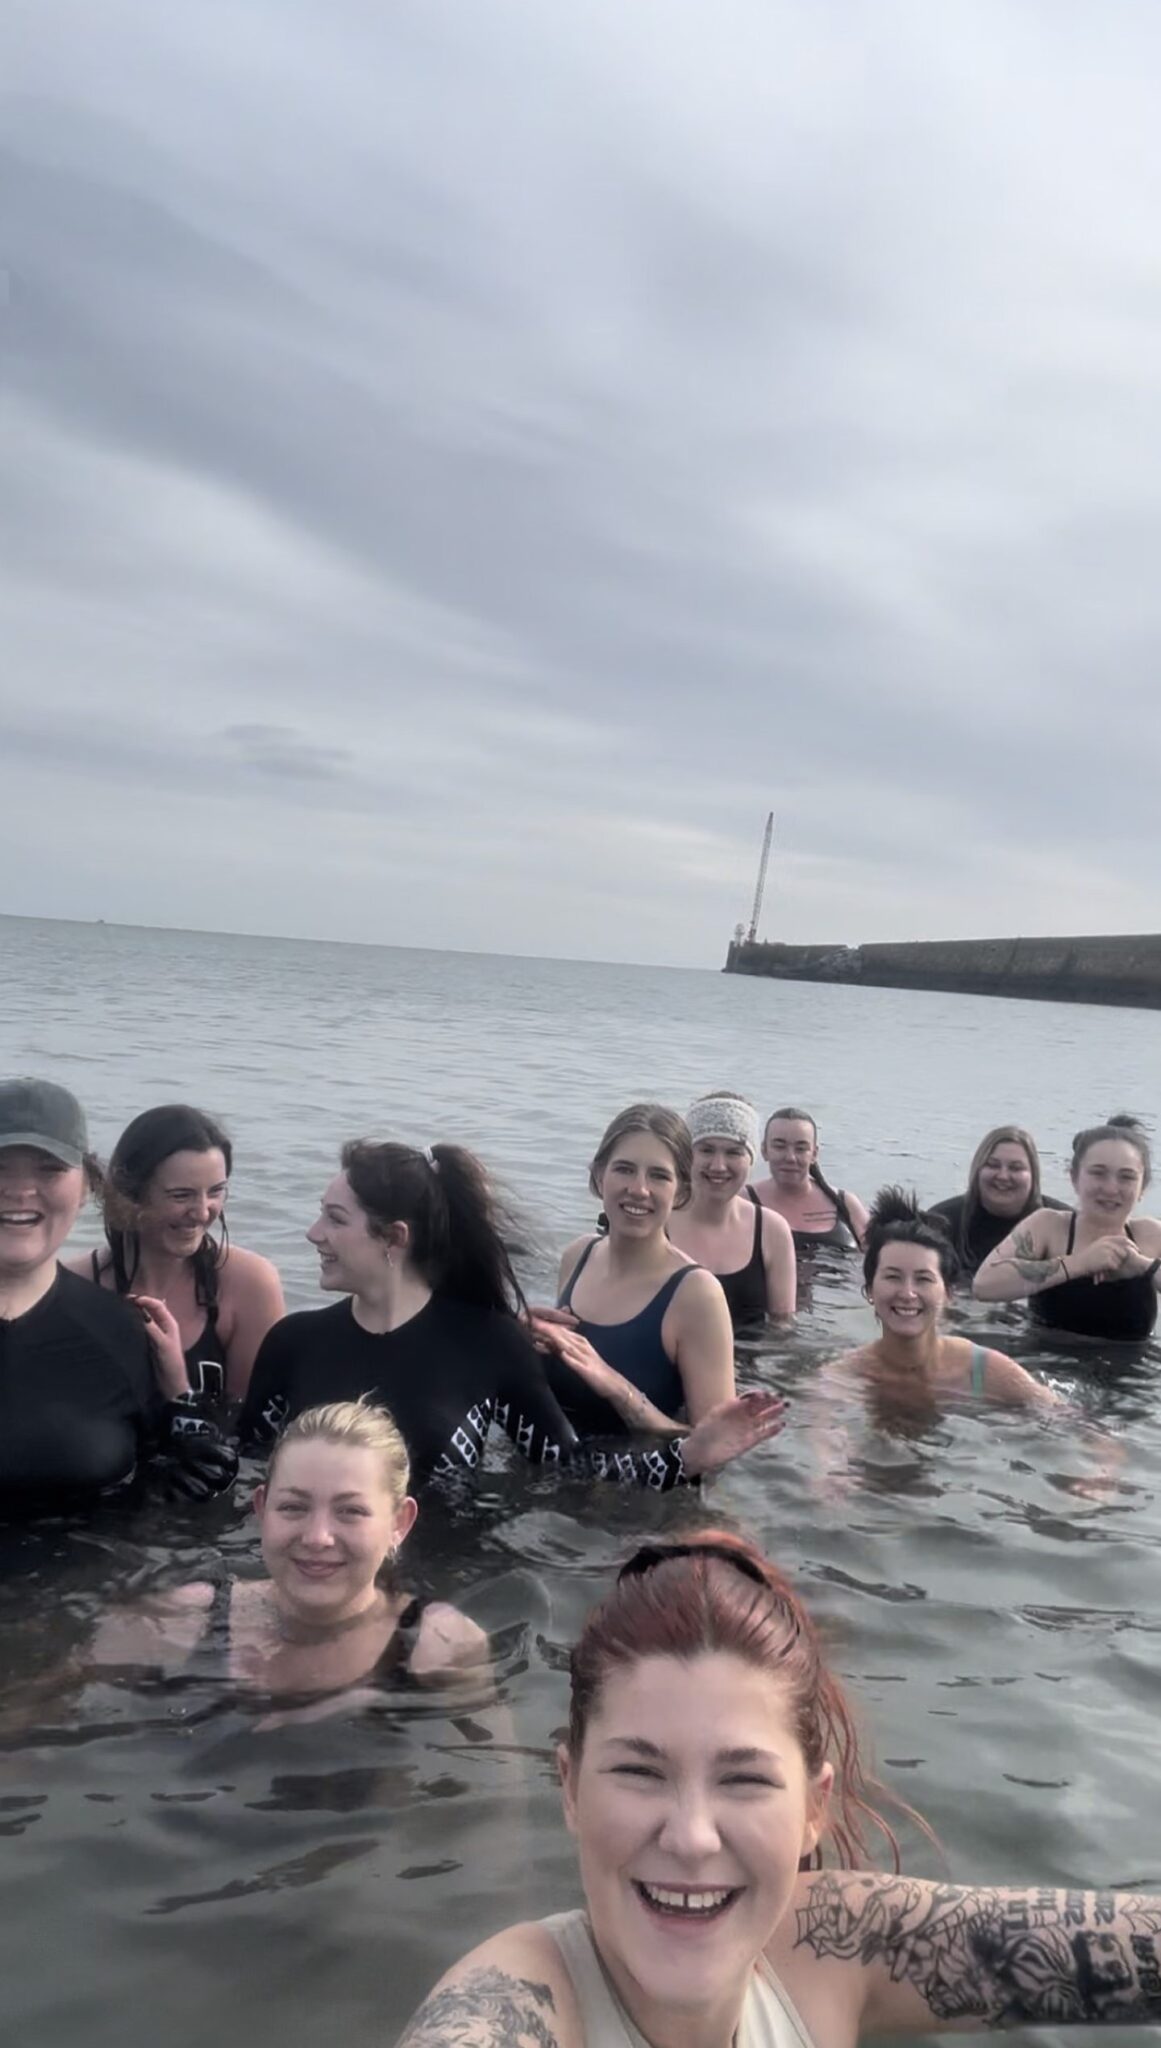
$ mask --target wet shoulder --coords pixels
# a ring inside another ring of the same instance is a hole
[[[231,1242],[218,1269],[220,1297],[225,1301],[232,1295],[247,1294],[257,1289],[267,1290],[273,1286],[281,1292],[281,1279],[277,1268],[271,1260],[261,1254]]]
[[[470,2039],[475,2048],[510,2048],[519,2041],[536,2042],[539,2048],[596,2048],[596,2043],[585,2043],[579,2004],[564,1957],[547,1924],[528,1922],[512,1927],[482,1944],[450,1968],[430,1992],[399,2039],[398,2048],[451,2048]]]

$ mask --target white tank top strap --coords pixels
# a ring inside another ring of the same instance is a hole
[[[562,1954],[580,2008],[585,2048],[650,2048],[625,2011],[599,1959],[584,1912],[577,1910],[546,1918],[540,1924],[551,1934]],[[812,2038],[768,1961],[762,1956],[759,1960],[745,2000],[740,2022],[734,2038],[734,2048],[815,2048]]]
[[[562,1954],[580,2010],[585,2048],[650,2048],[648,2044],[625,2013],[602,1967],[583,1911],[575,1910],[546,1918],[540,1923],[553,1938]]]

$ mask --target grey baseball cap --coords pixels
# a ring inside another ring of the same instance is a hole
[[[43,1151],[71,1168],[81,1165],[88,1147],[88,1136],[84,1112],[74,1096],[59,1084],[34,1078],[24,1077],[0,1082],[0,1148],[27,1147]]]

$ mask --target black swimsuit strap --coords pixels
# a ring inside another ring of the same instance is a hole
[[[594,1248],[601,1240],[594,1236],[586,1245],[560,1297],[559,1306],[566,1308],[570,1307],[574,1288]]]

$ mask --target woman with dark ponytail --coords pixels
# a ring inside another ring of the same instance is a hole
[[[635,1451],[621,1443],[610,1454],[582,1443],[548,1386],[540,1356],[523,1321],[525,1302],[511,1259],[512,1226],[479,1159],[459,1145],[440,1144],[426,1149],[360,1140],[343,1146],[340,1172],[324,1192],[319,1219],[306,1234],[319,1256],[321,1288],[349,1297],[325,1310],[294,1313],[275,1326],[262,1346],[238,1426],[242,1444],[268,1445],[287,1421],[310,1407],[370,1395],[389,1407],[406,1445],[416,1486],[479,1466],[494,1421],[524,1457],[536,1463],[579,1461],[600,1476],[666,1488],[704,1475],[782,1428],[782,1402],[766,1393],[721,1402],[696,1431]]]
[[[831,1370],[855,1376],[883,1399],[912,1411],[938,1407],[941,1397],[969,1395],[1012,1406],[1054,1406],[1057,1398],[1007,1355],[942,1331],[943,1316],[957,1275],[957,1256],[941,1219],[922,1213],[914,1196],[895,1186],[879,1192],[870,1212],[864,1261],[864,1292],[881,1328],[876,1340],[842,1356]]]

